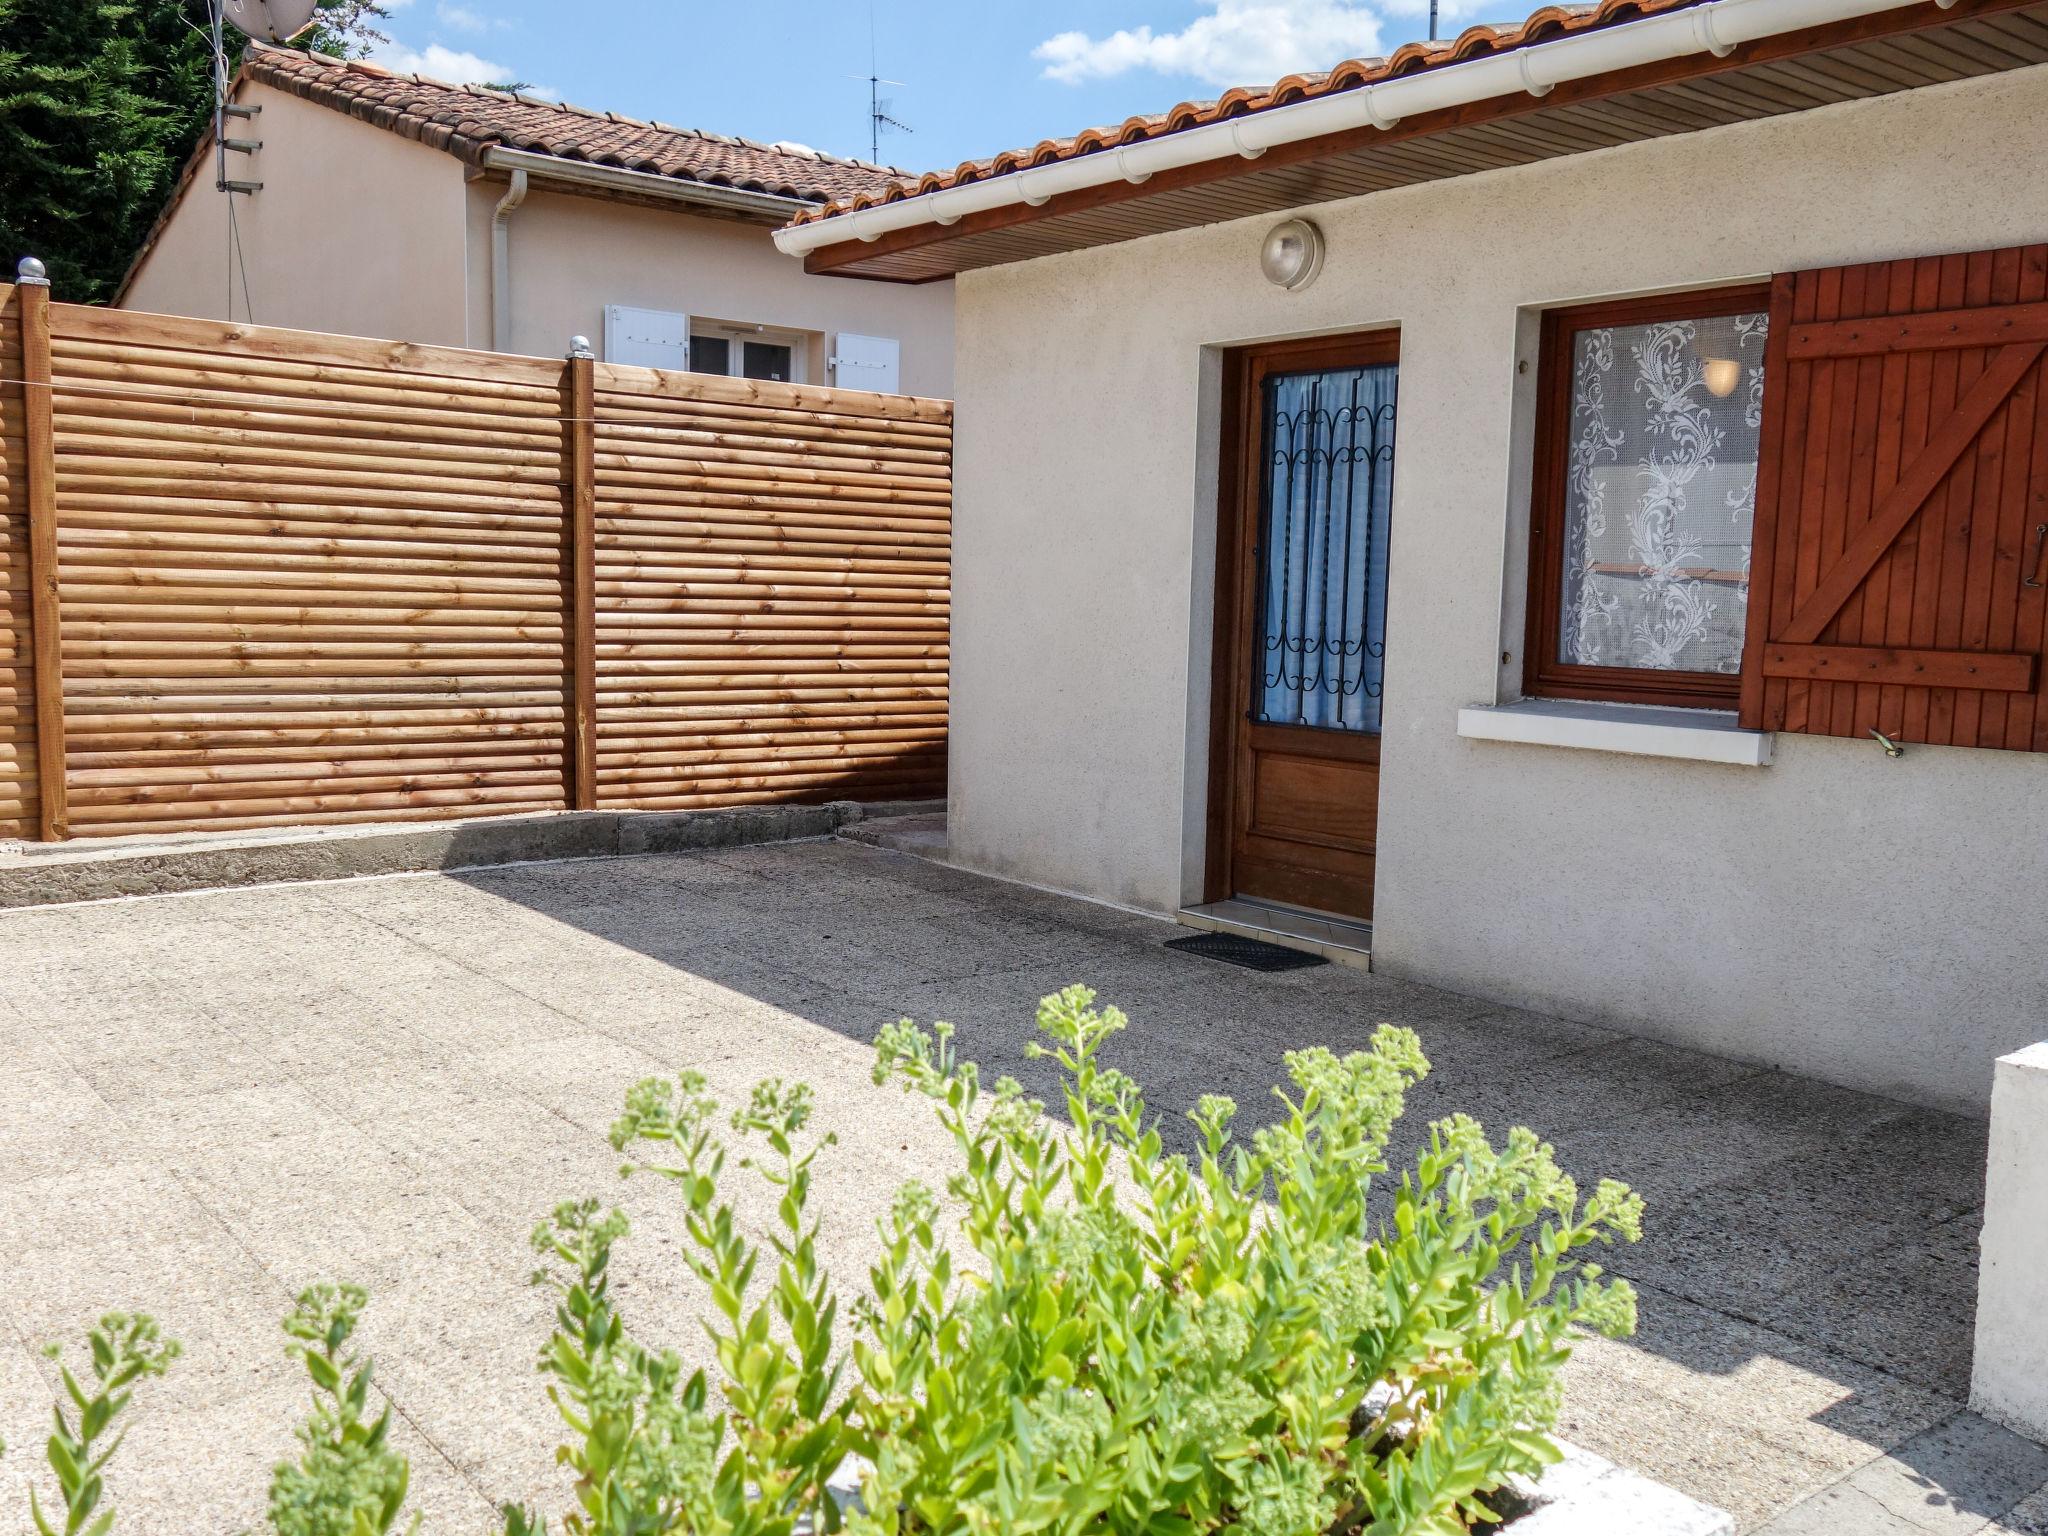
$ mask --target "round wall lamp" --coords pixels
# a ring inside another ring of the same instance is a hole
[[[1321,230],[1307,219],[1288,219],[1273,227],[1263,239],[1260,255],[1261,271],[1270,282],[1288,291],[1297,291],[1310,285],[1319,274],[1324,263],[1325,243]]]

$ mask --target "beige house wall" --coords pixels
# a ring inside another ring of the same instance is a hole
[[[235,123],[233,134],[263,141],[255,155],[229,155],[230,176],[263,182],[262,192],[232,199],[242,255],[237,264],[229,247],[228,194],[216,191],[210,160],[188,186],[121,302],[124,309],[228,319],[232,276],[235,320],[334,333],[460,345],[466,340],[463,165],[453,157],[260,83],[244,82],[237,100],[263,109],[255,119]]]
[[[960,280],[950,833],[952,856],[972,867],[1159,911],[1200,898],[1207,793],[1219,345],[1391,325],[1402,333],[1374,960],[1379,971],[1633,1030],[1914,1100],[1981,1111],[1997,1056],[2038,1038],[2048,1011],[2048,757],[1915,746],[1893,761],[1876,744],[1781,734],[1770,767],[1743,768],[1461,739],[1458,708],[1512,698],[1521,667],[1522,577],[1536,313],[1560,302],[1757,278],[1781,269],[2048,240],[2048,67],[1322,206],[1329,261],[1313,287],[1288,295],[1260,278],[1257,251],[1268,217],[969,274]]]
[[[587,335],[602,355],[605,305],[618,304],[670,311],[721,321],[812,333],[805,382],[830,384],[825,357],[831,336],[840,331],[895,338],[901,345],[901,389],[910,394],[950,398],[953,375],[953,285],[949,282],[915,286],[808,275],[799,261],[775,250],[770,228],[723,218],[679,215],[671,211],[543,190],[537,182],[509,221],[509,261],[514,329],[506,350],[544,356],[562,355],[572,335]],[[467,201],[471,345],[490,346],[490,230],[492,210],[507,188],[502,178],[472,182]]]
[[[233,274],[233,319],[319,331],[492,349],[491,215],[508,184],[503,176],[480,178],[455,157],[261,83],[245,80],[236,99],[263,112],[232,132],[263,141],[261,152],[230,156],[230,175],[263,182],[262,192],[234,200],[242,257],[235,263],[229,246],[228,195],[215,191],[211,161],[185,190],[121,302],[128,309],[227,319]],[[894,338],[901,344],[901,389],[909,394],[951,396],[953,284],[911,286],[806,275],[799,261],[777,252],[767,226],[546,190],[538,178],[508,223],[514,330],[503,349],[542,356],[562,356],[572,335],[587,335],[602,353],[605,305],[624,304],[807,333],[806,381],[827,384],[829,339],[839,331]]]

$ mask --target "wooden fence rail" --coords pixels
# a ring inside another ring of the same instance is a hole
[[[0,579],[0,836],[44,837],[418,819],[576,808],[678,808],[937,794],[945,777],[952,410],[946,402],[319,335],[50,303],[47,288],[0,287]]]

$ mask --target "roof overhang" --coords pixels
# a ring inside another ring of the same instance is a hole
[[[635,202],[738,217],[753,222],[778,225],[815,206],[806,200],[721,186],[528,151],[491,146],[480,157],[485,172],[526,171],[530,181],[583,194],[627,199]]]
[[[1179,229],[1932,85],[2048,62],[2047,0],[1705,0],[1664,11],[1192,127],[790,225],[777,232],[777,245],[817,273],[911,282]]]

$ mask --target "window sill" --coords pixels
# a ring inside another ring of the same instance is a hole
[[[1570,748],[1762,768],[1771,761],[1773,734],[1739,728],[1733,712],[1546,700],[1526,700],[1498,706],[1471,706],[1458,710],[1457,734],[1468,739]]]

